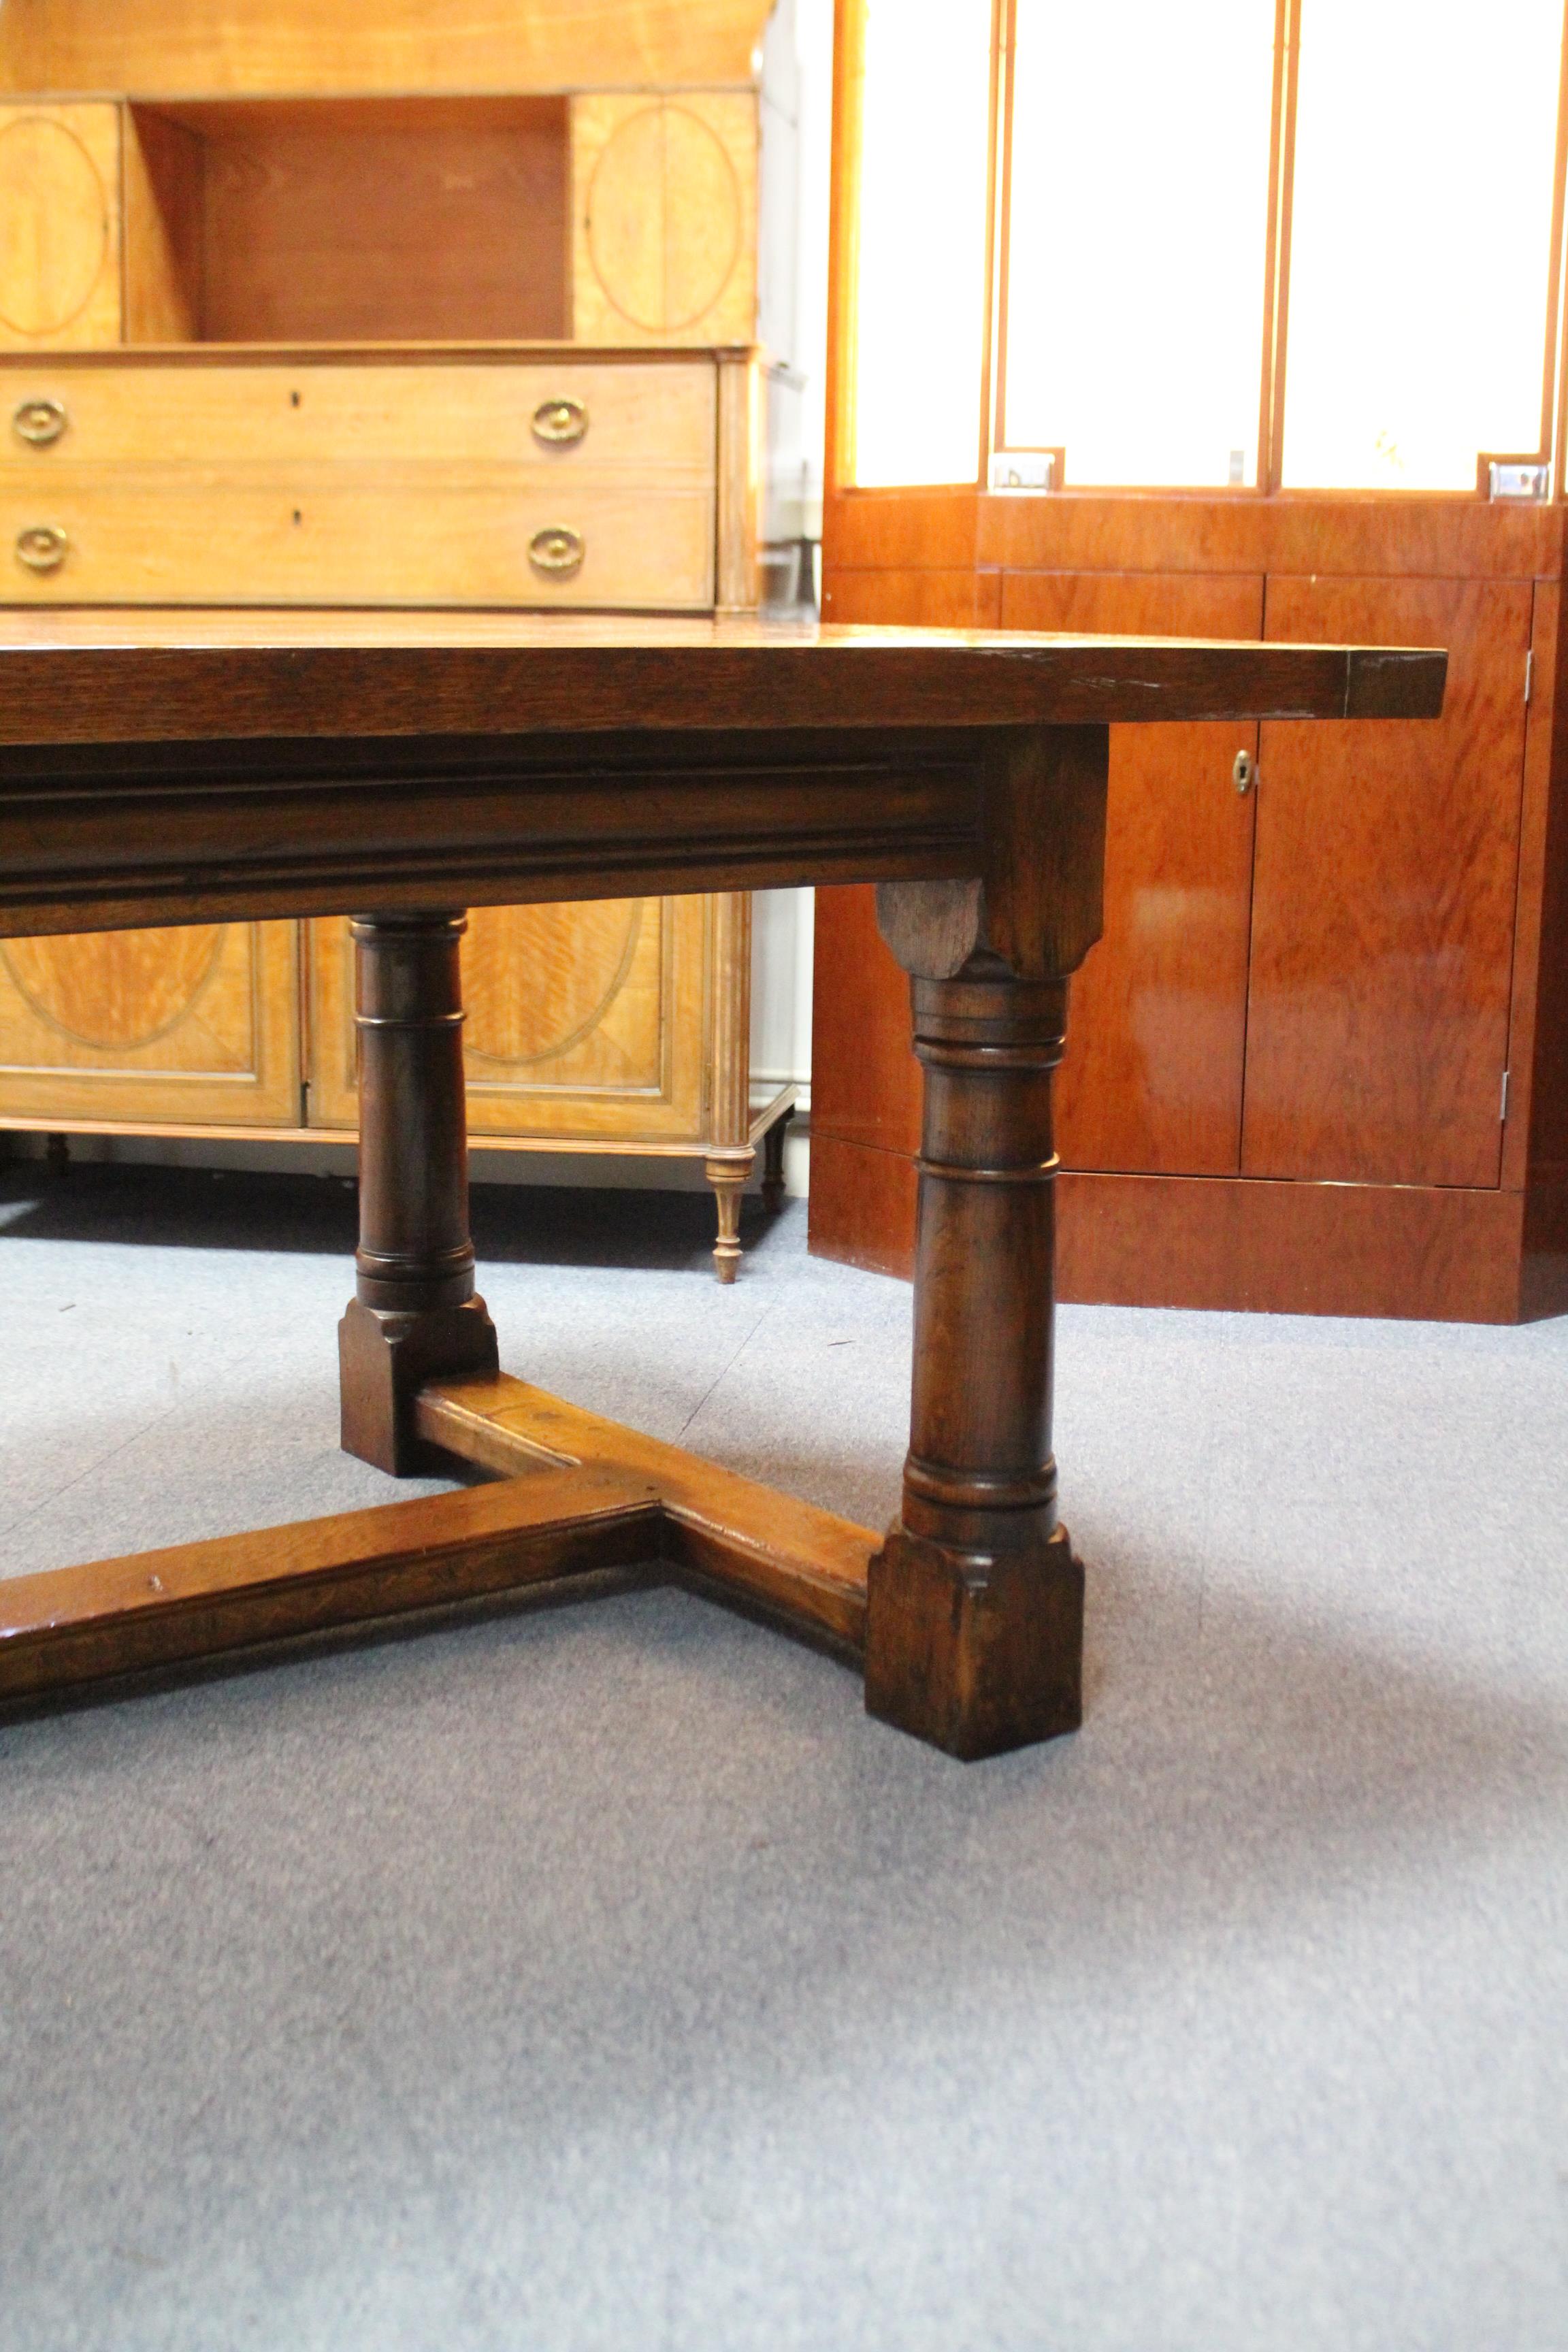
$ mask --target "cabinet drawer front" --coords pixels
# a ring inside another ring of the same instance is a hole
[[[240,464],[346,459],[363,463],[443,459],[512,465],[561,479],[634,470],[641,480],[690,484],[712,479],[716,433],[716,371],[710,361],[654,365],[564,363],[213,365],[171,363],[78,366],[57,361],[0,371],[5,458],[26,463],[40,479],[49,467],[71,463]],[[49,403],[64,418],[55,439],[41,446],[26,437],[25,411]]]
[[[190,468],[125,470],[118,480],[93,481],[87,468],[58,469],[43,489],[16,490],[13,468],[0,483],[0,603],[453,605],[704,610],[713,604],[714,518],[710,490],[521,480],[512,469],[327,467],[259,471],[246,482]]]

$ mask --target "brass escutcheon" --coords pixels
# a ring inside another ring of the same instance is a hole
[[[547,446],[567,446],[581,442],[587,432],[590,418],[584,405],[574,399],[563,397],[543,401],[534,411],[531,426],[536,440]]]
[[[45,447],[58,441],[66,430],[68,421],[67,411],[59,402],[47,397],[23,401],[14,411],[13,426],[17,437],[34,447]]]
[[[52,525],[38,525],[23,530],[16,537],[16,551],[18,560],[26,568],[39,573],[53,572],[64,563],[69,546],[68,535],[62,529]]]
[[[584,540],[578,532],[565,526],[542,528],[531,540],[528,551],[531,562],[541,572],[556,576],[569,576],[580,570],[585,551]]]

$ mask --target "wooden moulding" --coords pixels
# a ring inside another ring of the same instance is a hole
[[[448,91],[453,93],[557,91],[584,87],[751,87],[753,56],[769,16],[768,0],[656,0],[584,10],[583,0],[339,0],[326,9],[310,0],[163,0],[154,7],[119,0],[8,0],[0,16],[0,88],[11,89],[118,90],[163,97]]]
[[[1568,1307],[1568,1181],[1539,1184],[1527,1193],[1476,1189],[1137,1175],[1064,1171],[1058,1181],[1058,1296],[1063,1302],[1507,1323],[1560,1313]],[[813,1252],[907,1279],[913,1267],[916,1181],[914,1159],[826,1133],[814,1118],[811,1204]]]
[[[56,1698],[107,1682],[486,1601],[499,1602],[580,1579],[679,1582],[740,1604],[850,1659],[864,1650],[867,1567],[879,1539],[869,1531],[506,1378],[434,1383],[418,1399],[417,1426],[437,1470],[455,1457],[496,1474],[496,1481],[450,1494],[0,1581],[0,1706]]]

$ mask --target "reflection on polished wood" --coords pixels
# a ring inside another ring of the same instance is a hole
[[[1250,1179],[1198,1150],[1216,1110],[1213,1078],[1172,1022],[1161,1060],[1131,1053],[1136,937],[1115,901],[1158,892],[1183,865],[1207,787],[1194,770],[1187,806],[1168,830],[1157,813],[1176,782],[1155,735],[1113,740],[1107,936],[1079,976],[1075,1003],[1086,1032],[1096,1003],[1126,1007],[1115,1100],[1097,1096],[1090,1135],[1074,1092],[1080,1047],[1076,1017],[1061,1096],[1063,1150],[1084,1171],[1062,1193],[1067,1260],[1091,1297],[1128,1298],[1129,1270],[1142,1265],[1143,1297],[1230,1307],[1247,1298],[1333,1299],[1332,1312],[1396,1312],[1376,1262],[1377,1233],[1407,1234],[1406,1204],[1373,1198],[1378,1183],[1450,1184],[1460,1195],[1427,1259],[1402,1239],[1389,1244],[1409,1313],[1512,1318],[1568,1309],[1568,769],[1563,572],[1568,508],[1439,496],[1009,493],[924,489],[838,492],[825,507],[825,610],[860,622],[907,622],[930,610],[966,620],[973,604],[1068,626],[1093,608],[1075,597],[1149,594],[1147,625],[1191,625],[1159,600],[1170,582],[1266,590],[1269,637],[1357,631],[1456,636],[1455,690],[1444,722],[1376,736],[1365,768],[1333,731],[1272,727],[1252,791],[1258,830],[1257,1052],[1244,1076]],[[911,1262],[913,1174],[871,1162],[853,1097],[879,1100],[903,1087],[909,1050],[881,970],[833,941],[846,901],[827,894],[818,904],[818,956],[842,998],[837,1016],[818,1014],[812,1210],[813,1248],[891,1269]],[[1194,1246],[1212,1286],[1196,1297],[1173,1259],[1179,1227],[1131,1176],[1192,1167],[1233,1183],[1289,1178],[1297,1192],[1205,1211],[1202,1226],[1235,1250]],[[1310,1186],[1359,1176],[1342,1202],[1342,1266],[1359,1269],[1360,1296],[1315,1264],[1322,1220]],[[1480,1195],[1493,1184],[1513,1199],[1495,1216]],[[1426,809],[1436,820],[1428,858],[1417,836]],[[1317,1002],[1329,1017],[1297,1053]],[[853,1061],[835,1071],[838,1038],[852,1040]],[[1466,1250],[1492,1271],[1473,1279]]]
[[[1111,740],[1104,936],[1073,982],[1073,1021],[1058,1093],[1059,1148],[1066,1167],[1234,1174],[1239,1164],[1256,793],[1237,792],[1233,767],[1238,750],[1257,757],[1257,729],[1234,724],[1116,730]],[[1002,617],[1008,627],[1149,632],[1262,637],[1263,579],[1192,574],[1049,573],[1004,574]]]
[[[1247,1175],[1415,1184],[1496,1185],[1501,1149],[1500,1075],[1507,1066],[1531,595],[1530,584],[1275,580],[1269,581],[1268,635],[1288,640],[1331,636],[1345,627],[1438,638],[1451,647],[1450,692],[1438,726],[1345,730],[1334,737],[1272,724],[1263,731],[1247,1052],[1244,1168]]]

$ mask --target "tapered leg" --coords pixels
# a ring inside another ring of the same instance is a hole
[[[739,1237],[739,1224],[745,1187],[754,1164],[755,1151],[749,1150],[721,1155],[710,1155],[704,1160],[705,1174],[715,1193],[718,1231],[713,1255],[715,1270],[721,1282],[732,1283],[743,1253]]]
[[[1062,1051],[1068,984],[1001,976],[912,980],[914,1045],[924,1069],[924,1121],[920,1178],[911,1434],[900,1517],[869,1569],[866,1696],[870,1712],[965,1759],[993,1754],[1075,1728],[1079,1721],[1084,1573],[1057,1517],[1057,1475],[1050,1447],[1053,1311],[1053,1178],[1050,1080]]]
[[[421,1466],[421,1448],[413,1428],[413,1400],[428,1378],[498,1370],[496,1334],[474,1286],[475,1254],[469,1234],[459,948],[467,919],[461,913],[368,916],[354,919],[360,1127],[360,1237],[356,1258],[356,1295],[339,1327],[342,1448],[398,1475]]]

